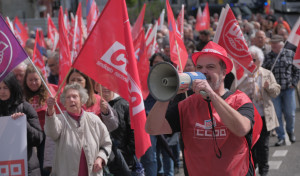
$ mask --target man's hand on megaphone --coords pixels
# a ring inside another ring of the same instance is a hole
[[[211,96],[214,92],[211,87],[207,81],[208,80],[200,79],[195,79],[192,86],[193,90],[196,94],[200,94],[202,95],[204,99],[206,99]],[[204,91],[206,93],[205,96],[202,92]]]
[[[179,88],[178,89],[177,94],[183,93],[189,90],[189,85],[187,84],[181,84]]]

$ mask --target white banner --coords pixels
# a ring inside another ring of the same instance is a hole
[[[13,120],[10,116],[0,117],[0,176],[28,176],[27,157],[27,127],[26,116],[23,116],[15,120]]]

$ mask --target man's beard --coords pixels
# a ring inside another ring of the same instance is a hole
[[[214,91],[219,89],[221,84],[223,81],[221,78],[222,78],[222,74],[219,74],[219,77],[217,81],[215,82],[211,82],[211,77],[209,76],[207,76],[207,80],[212,89],[213,91],[214,89]]]

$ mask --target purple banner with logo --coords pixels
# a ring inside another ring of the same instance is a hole
[[[0,81],[2,81],[10,71],[14,69],[17,65],[23,61],[28,57],[21,45],[19,43],[1,15],[0,16]]]

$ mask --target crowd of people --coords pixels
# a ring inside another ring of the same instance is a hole
[[[289,25],[282,17],[276,18],[271,9],[269,15],[255,14],[248,20],[237,18],[252,57],[256,68],[253,73],[246,73],[242,82],[238,84],[232,71],[233,64],[225,49],[212,41],[218,22],[218,14],[214,14],[211,18],[211,28],[203,31],[194,31],[196,21],[194,17],[185,15],[183,40],[189,56],[184,71],[189,72],[201,72],[206,76],[207,80],[195,80],[191,89],[185,86],[181,87],[176,97],[169,102],[158,102],[150,94],[144,102],[147,119],[145,130],[149,133],[152,145],[140,159],[135,156],[134,141],[134,132],[130,126],[129,106],[128,102],[116,94],[93,80],[78,70],[72,69],[66,79],[66,85],[62,92],[58,92],[59,68],[59,50],[53,52],[50,40],[45,39],[46,46],[44,56],[48,77],[40,77],[32,65],[25,61],[16,67],[0,84],[0,116],[6,116],[11,115],[14,120],[25,114],[27,119],[28,175],[105,175],[126,176],[135,175],[155,176],[159,175],[172,176],[179,172],[181,166],[180,157],[180,151],[183,155],[184,174],[193,176],[202,173],[206,175],[242,175],[253,176],[257,166],[260,175],[264,176],[268,174],[269,138],[275,129],[278,140],[274,146],[285,146],[285,129],[292,144],[296,141],[294,130],[296,105],[295,92],[300,77],[300,71],[293,64],[295,49],[288,49],[284,44],[291,30]],[[149,60],[150,68],[161,62],[173,64],[170,58],[170,48],[167,24],[157,31],[158,48]],[[259,139],[253,147],[252,135],[255,122],[256,110],[262,119],[263,125]],[[25,50],[32,59],[34,43],[34,34],[26,43]],[[65,112],[60,115],[56,103]],[[53,97],[49,94],[48,88],[54,96],[57,92],[59,97]],[[188,97],[183,93],[187,91]],[[48,83],[43,85],[43,80]],[[199,93],[205,91],[205,95]]]

